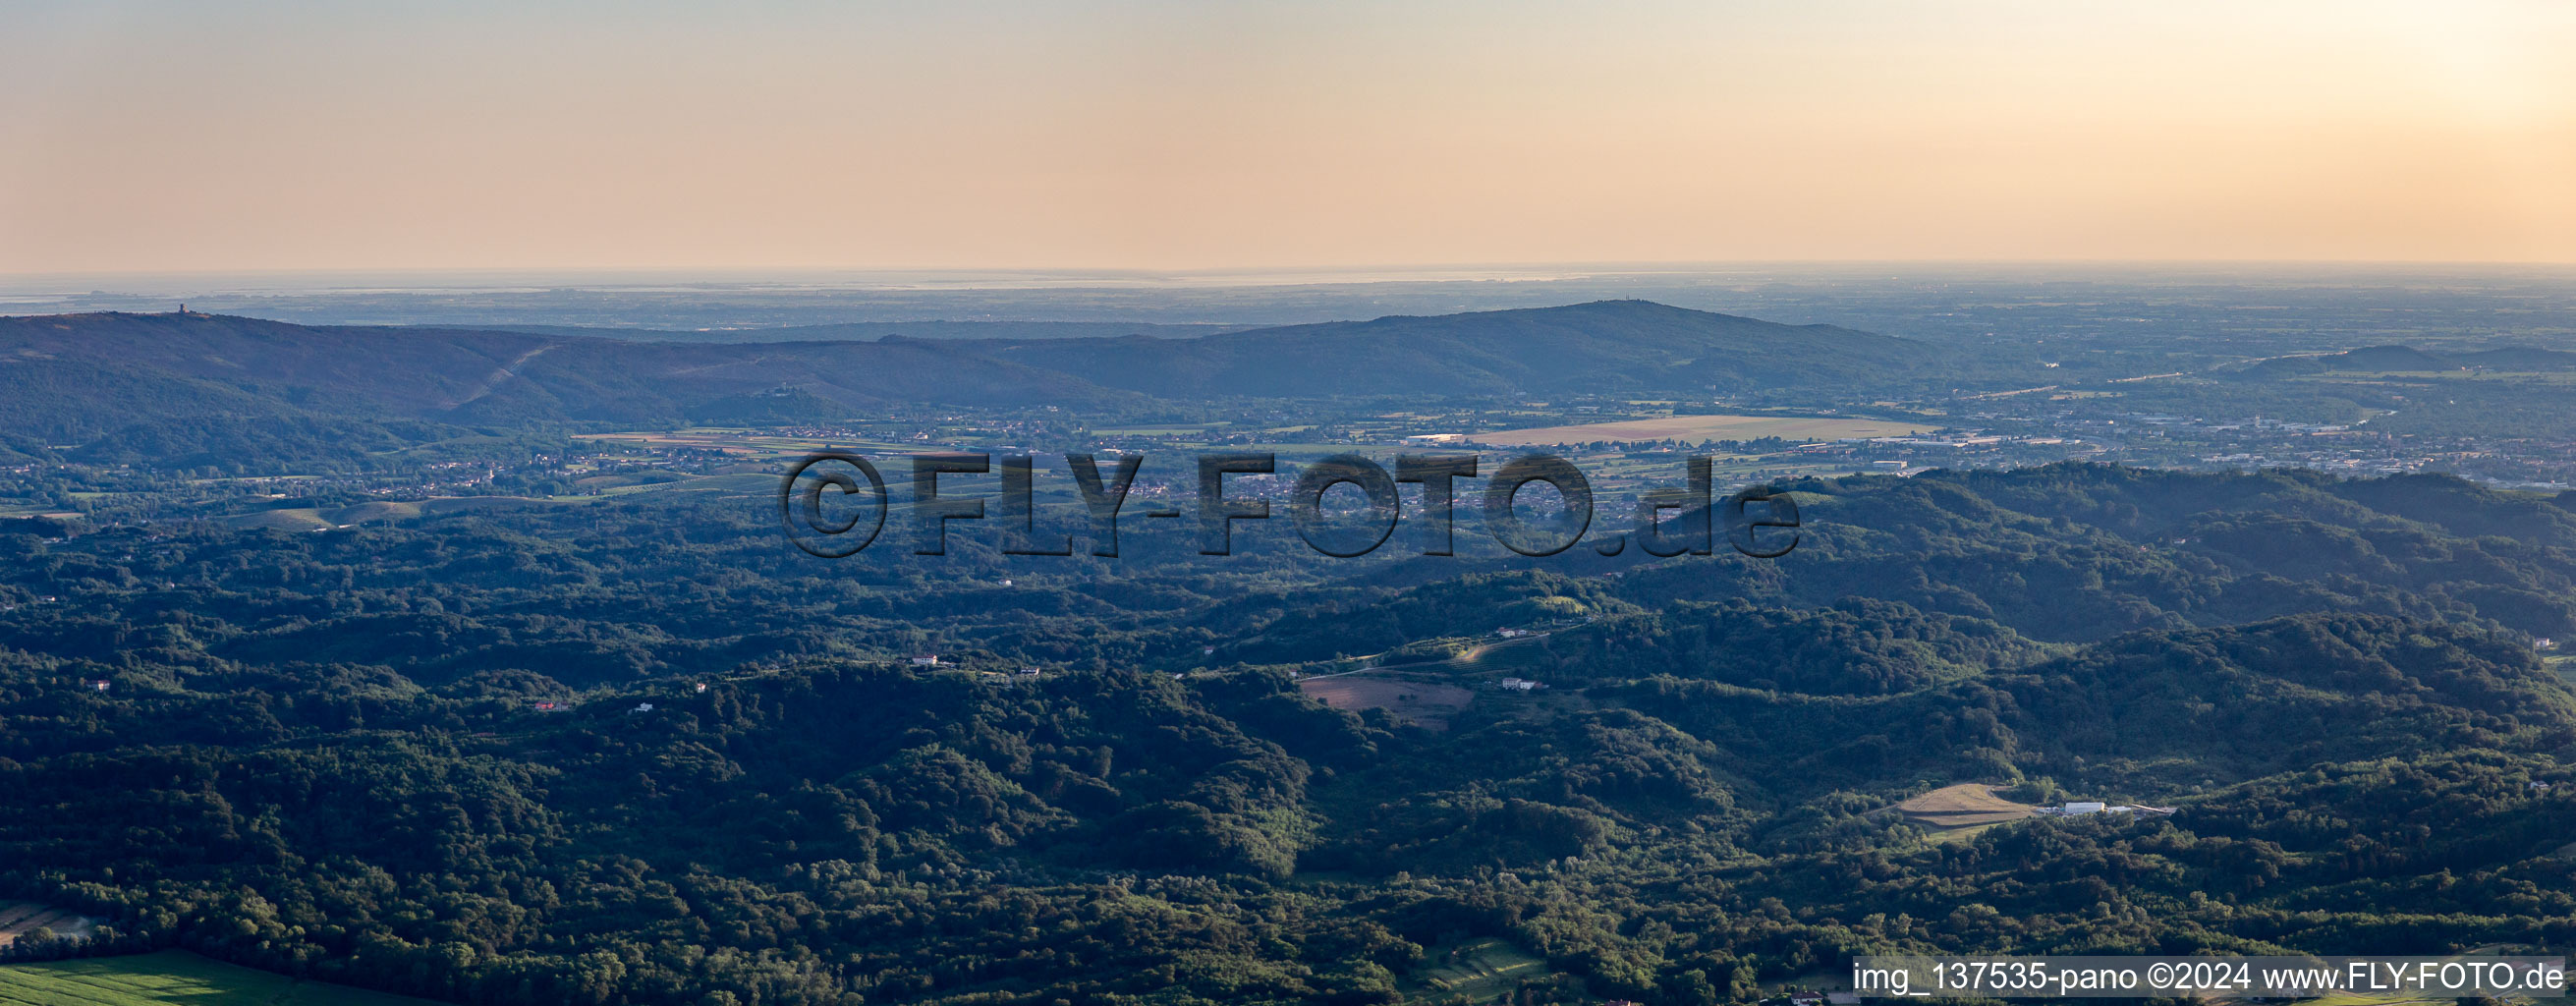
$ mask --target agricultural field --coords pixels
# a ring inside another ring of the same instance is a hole
[[[102,957],[0,967],[0,1006],[432,1006],[428,1001],[309,981],[220,963],[185,951],[171,950],[132,956]]]
[[[1460,686],[1354,674],[1304,679],[1298,683],[1304,694],[1338,710],[1355,711],[1373,708],[1384,709],[1400,720],[1437,732],[1447,730],[1450,718],[1473,702],[1474,692]]]
[[[86,937],[95,927],[97,920],[66,911],[56,910],[34,902],[12,901],[0,903],[0,946],[4,946],[41,926],[58,937]]]
[[[1630,442],[1675,439],[1691,442],[1706,440],[1752,440],[1770,436],[1799,441],[1909,435],[1929,432],[1938,427],[1921,423],[1842,417],[1757,416],[1743,415],[1678,415],[1670,417],[1487,432],[1470,436],[1474,442],[1508,446],[1556,445],[1597,441]]]
[[[1550,972],[1542,960],[1498,939],[1482,939],[1431,948],[1417,977],[1424,987],[1422,999],[1443,1000],[1459,995],[1469,1002],[1491,1002],[1513,991],[1522,979],[1545,977]]]
[[[1904,800],[1888,809],[1900,814],[1909,822],[1937,831],[1986,827],[2031,816],[2036,808],[2007,800],[1995,794],[1994,787],[1982,784],[1961,784],[1941,788]]]

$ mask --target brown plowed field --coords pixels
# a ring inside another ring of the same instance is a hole
[[[1339,710],[1356,711],[1372,708],[1384,709],[1401,720],[1435,731],[1446,731],[1451,716],[1464,709],[1475,697],[1470,690],[1458,686],[1355,675],[1305,679],[1298,684],[1305,694]]]

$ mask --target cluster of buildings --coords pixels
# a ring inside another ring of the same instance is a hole
[[[1862,999],[1857,991],[1837,991],[1795,990],[1784,995],[1760,1000],[1760,1006],[1856,1006]],[[1612,1006],[1627,1000],[1612,1000]]]
[[[2077,816],[2106,813],[2113,814],[2133,814],[2159,816],[2169,816],[2175,812],[2175,808],[2144,805],[2109,805],[2100,801],[2069,801],[2059,806],[2037,808],[2035,813],[2048,816]]]
[[[1023,666],[1010,673],[998,671],[981,671],[975,675],[978,680],[993,683],[1015,684],[1036,682],[1043,676],[1042,668],[1034,666]],[[950,666],[943,663],[943,658],[936,654],[920,654],[910,658],[910,665],[916,667],[933,667]],[[702,684],[697,687],[700,692],[706,691],[706,686]]]
[[[2294,466],[2362,478],[2433,470],[2510,488],[2563,489],[2576,484],[2576,439],[2466,437],[2385,431],[2367,421],[2345,424],[2288,422],[2259,416],[2239,418],[2125,412],[2080,414],[2072,408],[2044,414],[1977,411],[1959,418],[2049,435],[2007,438],[2004,443],[1973,448],[1989,452],[2005,448],[1995,459],[2016,465],[2045,459],[2037,452],[2011,449],[2057,443],[2064,457],[2097,459],[2189,471],[2235,471]],[[1923,445],[1875,442],[1835,444],[1837,451],[1904,456],[1924,454]],[[1961,459],[1953,467],[1991,467],[1994,461]]]

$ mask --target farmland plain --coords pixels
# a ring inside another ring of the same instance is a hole
[[[1754,440],[1771,436],[1789,440],[1827,440],[1910,435],[1933,431],[1934,426],[1917,422],[1839,417],[1733,415],[1676,415],[1667,417],[1486,432],[1470,437],[1476,442],[1508,446],[1553,445],[1601,441],[1632,442],[1674,439],[1690,442],[1709,440]]]

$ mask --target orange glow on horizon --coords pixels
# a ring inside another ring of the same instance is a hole
[[[2533,2],[2064,5],[2022,2],[1564,5],[1120,4],[774,6],[720,11],[455,5],[428,12],[135,4],[0,13],[0,272],[341,268],[1220,267],[1491,262],[1954,259],[2576,261],[2576,47],[2576,6]]]

